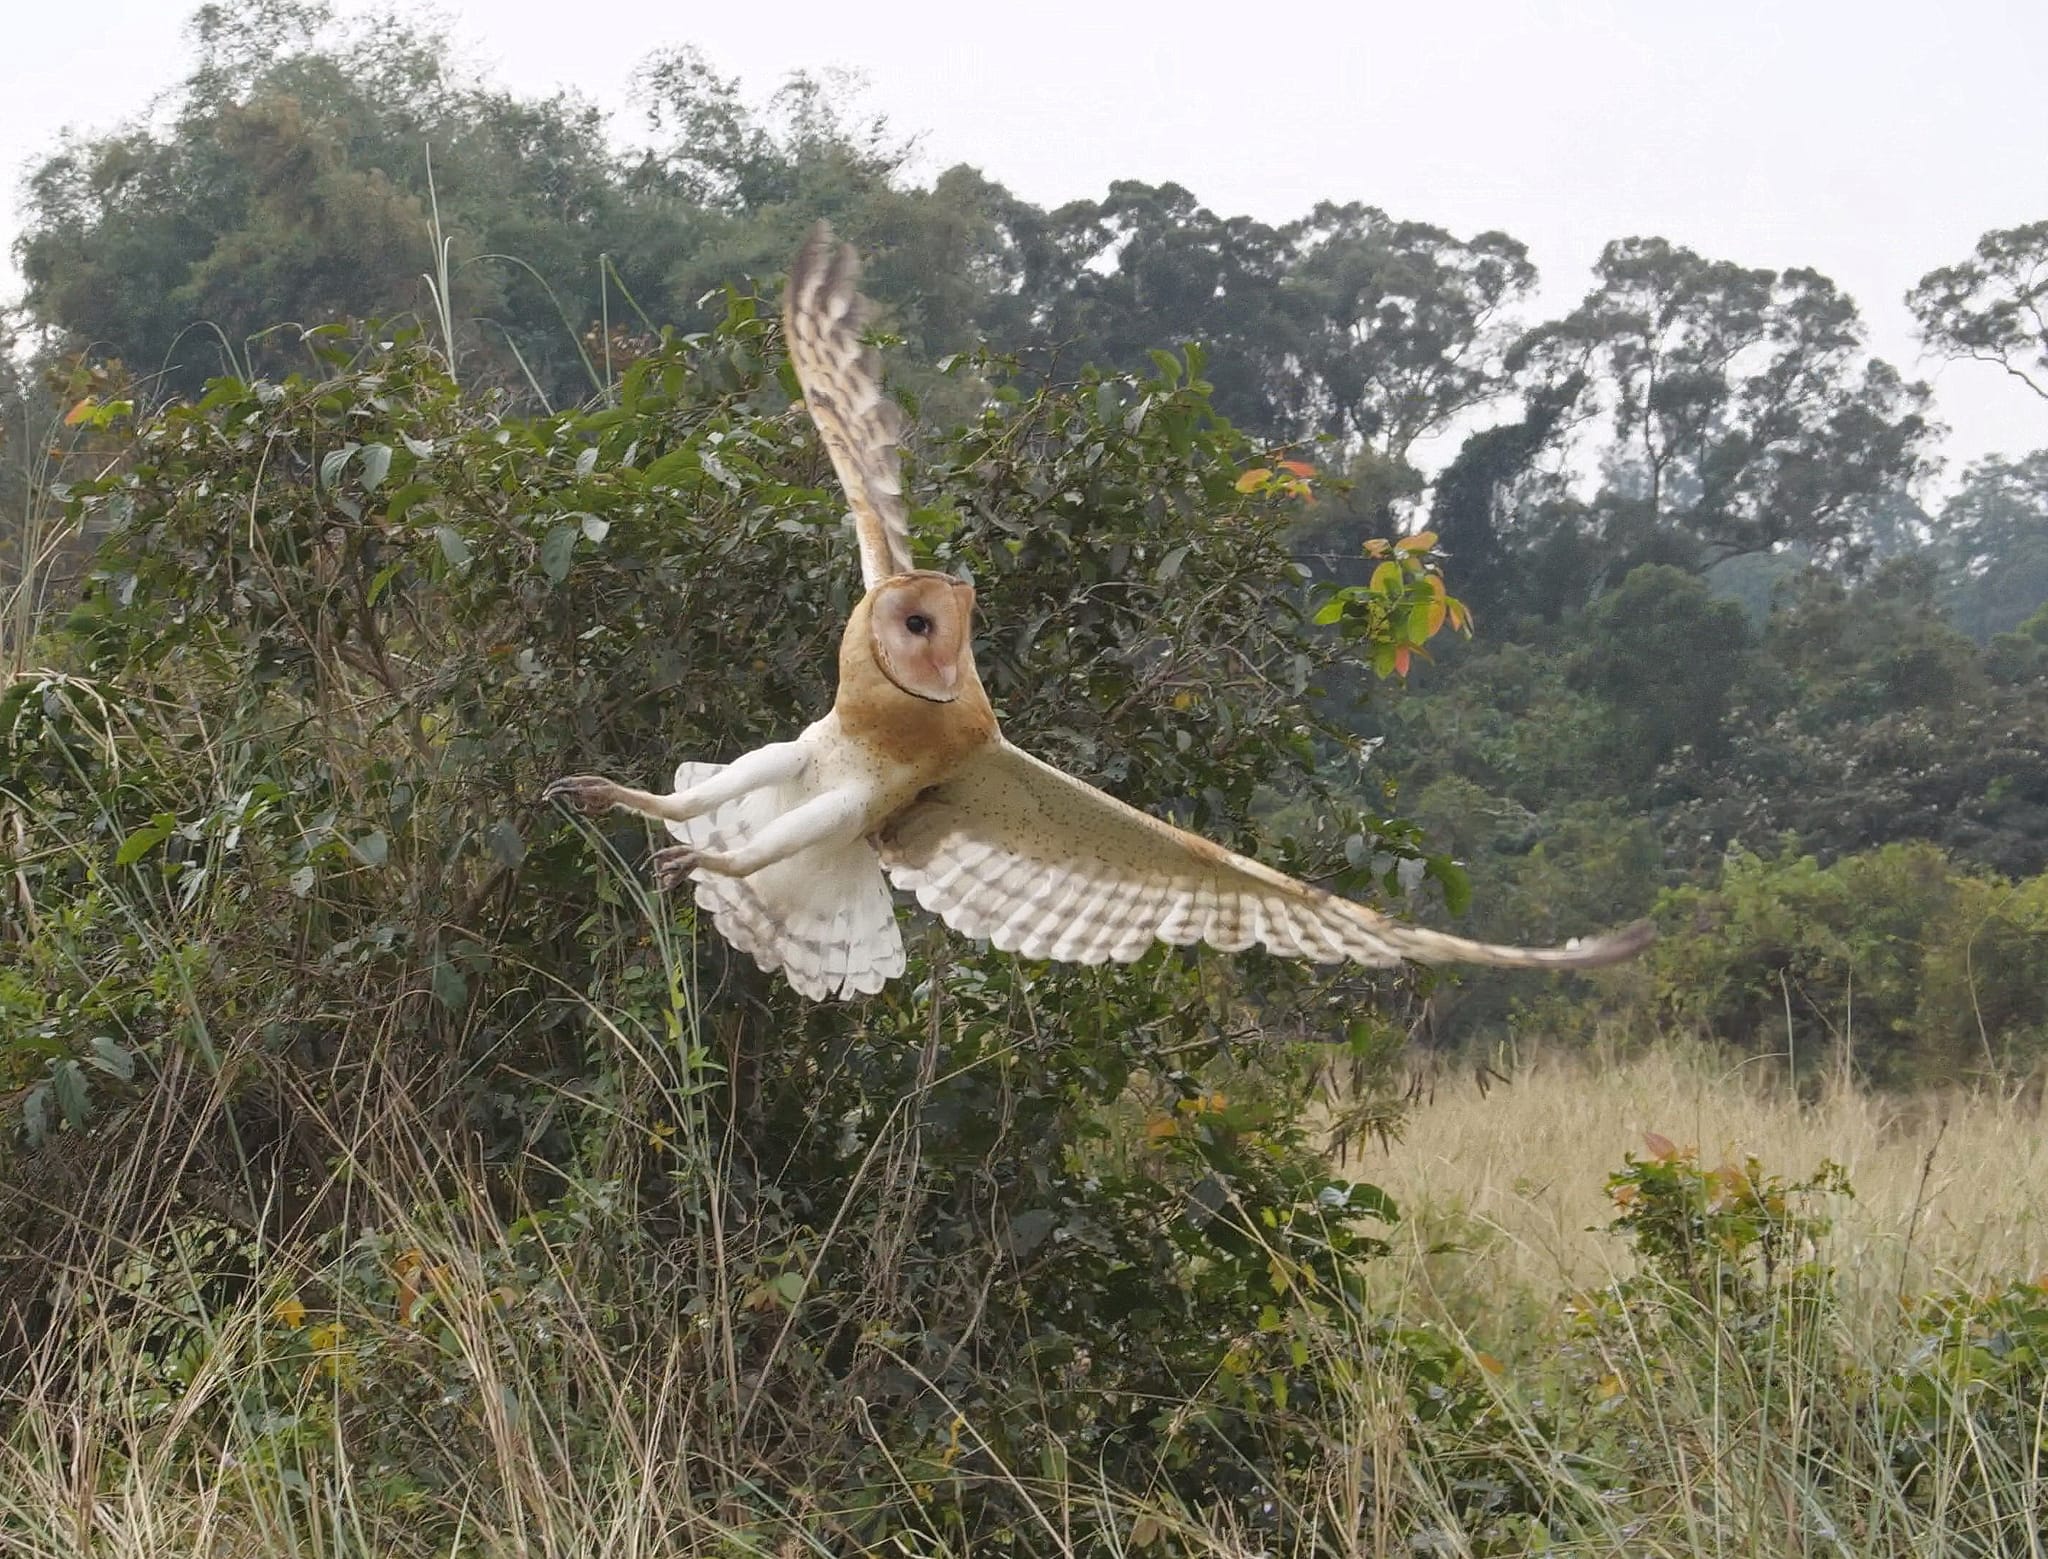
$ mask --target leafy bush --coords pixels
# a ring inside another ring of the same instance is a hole
[[[1035,967],[931,932],[894,989],[850,1008],[806,1005],[640,886],[646,827],[632,818],[581,826],[532,800],[557,772],[660,775],[683,753],[722,758],[791,732],[830,703],[834,645],[858,586],[835,491],[765,312],[737,295],[715,333],[650,342],[599,408],[529,419],[458,387],[425,341],[308,334],[324,377],[227,381],[145,423],[120,469],[73,492],[78,512],[111,529],[92,593],[0,704],[0,784],[33,827],[5,862],[25,936],[0,945],[1,1067],[23,1101],[3,1192],[17,1352],[55,1306],[50,1257],[103,1240],[152,1251],[194,1202],[298,1280],[252,1323],[275,1381],[329,1384],[324,1417],[266,1398],[305,1480],[332,1446],[407,1446],[406,1499],[459,1509],[480,1362],[416,1322],[428,1298],[498,1305],[522,1368],[560,1375],[575,1327],[644,1379],[684,1369],[692,1476],[744,1505],[834,1478],[843,1529],[870,1535],[913,1520],[970,1542],[1022,1527],[1017,1471],[1081,1457],[1126,1481],[1259,1505],[1323,1433],[1313,1410],[1343,1352],[1300,1342],[1302,1327],[1350,1339],[1369,1327],[1355,1276],[1391,1206],[1330,1173],[1295,1120],[1308,1070],[1281,1064],[1255,1094],[1214,1109],[1202,1074],[1257,1029],[1379,1041],[1355,1010],[1372,983],[1164,949],[1128,969]],[[1319,630],[1280,537],[1303,481],[1244,480],[1256,454],[1211,412],[1197,355],[1027,395],[985,361],[983,412],[924,451],[917,525],[937,564],[976,572],[991,623],[977,655],[1013,737],[1139,801],[1353,891],[1456,874],[1402,823],[1359,816],[1344,799],[1347,743],[1308,715],[1317,675],[1354,644]],[[1112,1149],[1105,1122],[1137,1097],[1175,1123],[1135,1160]],[[1430,561],[1411,547],[1403,575],[1441,625]]]
[[[2048,1038],[2048,967],[2038,954],[2048,923],[2048,876],[2015,883],[1960,869],[1931,844],[1897,844],[1822,865],[1810,857],[1730,857],[1717,887],[1675,889],[1664,901],[1662,918],[1690,934],[1669,937],[1652,956],[1661,1000],[1670,1015],[1749,1052],[1778,1051],[1804,1076],[1834,1067],[1886,1085],[2023,1073],[2040,1064]]]

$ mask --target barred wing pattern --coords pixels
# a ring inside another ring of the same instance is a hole
[[[835,245],[829,225],[821,221],[812,231],[792,266],[785,294],[785,335],[806,405],[826,447],[851,507],[859,543],[865,587],[913,568],[899,454],[904,418],[900,408],[882,391],[879,354],[860,340],[860,332],[872,314],[872,303],[856,290],[860,264],[852,245]]]
[[[1401,924],[1349,900],[1325,892],[1139,811],[999,740],[891,821],[878,841],[889,878],[957,931],[1028,957],[1093,964],[1136,960],[1156,940],[1183,946],[1200,941],[1227,952],[1259,944],[1282,956],[1387,966],[1405,959],[1546,968],[1588,968],[1616,962],[1641,950],[1654,936],[1647,922],[1586,942],[1545,949],[1492,945]]]

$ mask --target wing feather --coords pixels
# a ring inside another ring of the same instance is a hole
[[[852,246],[835,244],[829,223],[818,223],[792,263],[785,296],[785,337],[810,415],[829,454],[854,517],[866,588],[913,568],[899,452],[905,417],[882,388],[879,354],[860,337],[873,312],[873,303],[858,291],[859,260]]]
[[[859,838],[840,846],[817,846],[739,879],[699,869],[692,874],[695,901],[729,943],[752,957],[765,972],[781,971],[798,992],[815,1001],[876,992],[905,969],[905,956],[893,902],[871,844]],[[810,796],[803,781],[749,792],[695,818],[665,825],[674,837],[703,848],[729,852]],[[685,791],[716,773],[719,765],[685,761],[677,770],[676,789]]]
[[[1323,963],[1344,960],[1385,967],[1402,961],[1479,963],[1515,967],[1589,968],[1623,960],[1649,944],[1654,930],[1644,922],[1610,935],[1551,949],[1485,944],[1403,924],[1350,900],[1322,891],[1139,811],[999,740],[892,819],[879,837],[882,862],[893,882],[956,930],[1022,956],[1088,963],[1134,960],[1156,940],[1182,945],[1200,941],[1231,952],[1259,943],[1276,953]]]

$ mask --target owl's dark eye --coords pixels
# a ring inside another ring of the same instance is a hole
[[[923,636],[930,631],[931,623],[924,615],[914,613],[905,618],[905,627],[914,635]]]

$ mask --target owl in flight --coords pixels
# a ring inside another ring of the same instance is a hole
[[[1652,939],[1648,924],[1551,950],[1489,945],[1396,922],[1139,811],[1013,746],[1001,734],[971,653],[974,588],[956,578],[912,566],[898,447],[903,415],[881,388],[878,354],[860,338],[872,304],[857,292],[858,260],[821,222],[796,256],[785,294],[785,337],[806,401],[853,511],[866,591],[843,630],[835,706],[794,740],[767,745],[726,765],[682,762],[669,795],[650,794],[594,775],[558,778],[544,794],[593,813],[614,806],[662,820],[680,843],[652,857],[664,888],[693,880],[696,900],[727,940],[812,1000],[874,992],[906,967],[890,884],[908,891],[956,931],[1026,957],[1091,964],[1138,959],[1155,941],[1236,951],[1258,943],[1283,956],[1387,966],[1407,960],[1578,969],[1627,959]]]

